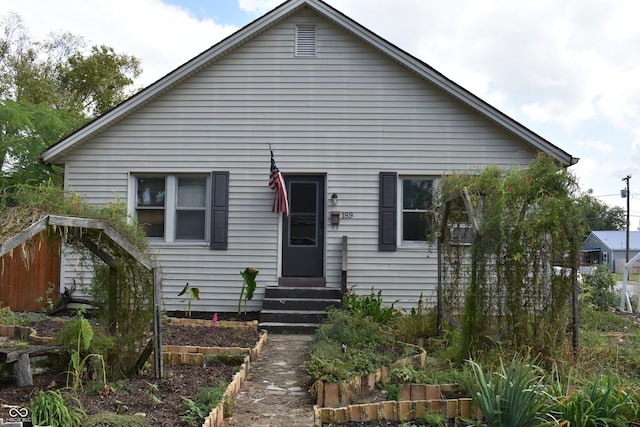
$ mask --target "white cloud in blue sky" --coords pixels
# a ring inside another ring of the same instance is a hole
[[[631,173],[632,229],[638,228],[640,217],[640,47],[640,27],[636,22],[640,12],[640,3],[635,0],[536,0],[481,0],[325,0],[329,4],[374,32],[427,63],[451,79],[581,160],[572,170],[579,177],[583,190],[590,188],[607,203],[625,207],[627,202],[619,197],[623,177]],[[48,31],[64,29],[84,37],[92,44],[105,44],[140,58],[145,71],[141,84],[149,84],[279,4],[280,0],[3,0],[0,4],[0,16],[12,11],[21,15],[35,38],[42,38]]]

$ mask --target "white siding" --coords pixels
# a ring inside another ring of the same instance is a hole
[[[327,195],[339,194],[339,206],[326,209],[354,212],[353,219],[342,219],[339,228],[332,228],[327,215],[327,286],[340,287],[341,235],[349,236],[349,285],[367,294],[371,288],[382,289],[385,299],[411,305],[423,291],[426,297],[434,296],[437,283],[436,254],[423,249],[400,248],[395,252],[378,252],[378,175],[382,171],[432,176],[494,164],[508,167],[527,164],[535,154],[531,147],[329,22],[306,10],[284,21],[103,132],[65,157],[67,186],[87,197],[90,202],[103,203],[117,195],[127,201],[130,173],[143,172],[185,173],[192,172],[229,171],[229,246],[227,251],[212,251],[205,245],[155,244],[164,272],[164,295],[169,311],[187,307],[176,296],[186,282],[201,289],[201,301],[192,302],[192,310],[235,311],[242,282],[239,272],[249,265],[259,269],[258,290],[249,310],[260,310],[264,287],[277,282],[279,216],[270,212],[273,194],[267,187],[269,164],[268,144],[272,145],[278,166],[284,173],[315,173],[327,175]],[[295,27],[297,23],[317,25],[317,53],[315,57],[294,57]]]

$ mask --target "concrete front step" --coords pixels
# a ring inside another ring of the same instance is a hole
[[[341,299],[302,298],[265,298],[263,301],[263,310],[320,310],[324,311],[328,307],[341,307]]]
[[[336,288],[316,287],[285,287],[267,286],[265,289],[265,298],[281,299],[284,298],[315,299],[335,299],[342,300],[341,290]]]
[[[297,334],[314,335],[319,325],[318,323],[297,323],[275,322],[263,322],[259,323],[259,329],[266,329],[269,334]]]
[[[293,324],[302,323],[308,323],[319,324],[327,314],[325,310],[266,310],[262,309],[260,319],[262,323],[266,322],[287,323]]]
[[[265,296],[261,313],[259,326],[271,333],[313,334],[326,315],[326,308],[332,306],[341,307],[341,289],[321,287],[282,287],[270,286],[265,289]]]

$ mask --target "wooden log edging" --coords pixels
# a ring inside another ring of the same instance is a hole
[[[311,390],[312,396],[314,396],[318,407],[343,407],[348,405],[354,401],[355,397],[373,391],[379,383],[380,384],[389,382],[391,367],[382,367],[371,373],[364,375],[355,377],[350,380],[337,383],[329,383],[318,380],[312,385]],[[426,352],[424,348],[411,344],[403,344],[417,349],[417,354],[396,360],[391,366],[396,367],[412,366],[417,368],[426,366]]]
[[[33,344],[49,344],[53,341],[53,337],[42,337],[37,335],[37,331],[33,328],[27,326],[15,325],[0,325],[0,336],[16,339],[25,340]]]
[[[227,387],[221,400],[216,407],[212,409],[202,425],[202,427],[222,427],[225,416],[225,412],[230,415],[233,407],[233,402],[239,392],[241,387],[245,380],[251,365],[258,357],[267,339],[267,331],[263,330],[260,335],[260,339],[254,348],[246,355],[242,364],[238,372],[234,375],[232,380]]]
[[[482,413],[471,398],[458,398],[456,399],[414,400],[386,401],[366,404],[350,405],[343,407],[334,408],[314,406],[314,427],[330,427],[348,422],[361,422],[381,420],[409,421],[421,418],[430,413],[440,413],[449,420],[456,420],[456,426],[460,419],[482,419]]]
[[[227,353],[244,353],[248,355],[251,362],[257,360],[266,339],[267,334],[266,330],[262,330],[258,341],[253,348],[245,347],[213,347],[191,346],[163,345],[163,353],[162,351],[163,363],[170,365],[177,365],[181,364],[202,365],[205,355],[217,355]]]

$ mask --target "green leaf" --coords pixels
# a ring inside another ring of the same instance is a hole
[[[246,295],[246,300],[252,300],[255,291],[257,287],[256,278],[259,272],[259,270],[249,267],[248,267],[240,273],[247,288]]]
[[[85,318],[81,318],[80,321],[79,341],[82,343],[82,349],[86,351],[89,347],[94,334],[93,330],[89,322]]]
[[[194,287],[189,290],[189,292],[190,298],[198,300],[200,300],[200,292],[199,288]]]
[[[185,294],[189,288],[189,283],[186,283],[186,284],[182,290],[178,295],[179,296],[181,296]]]

